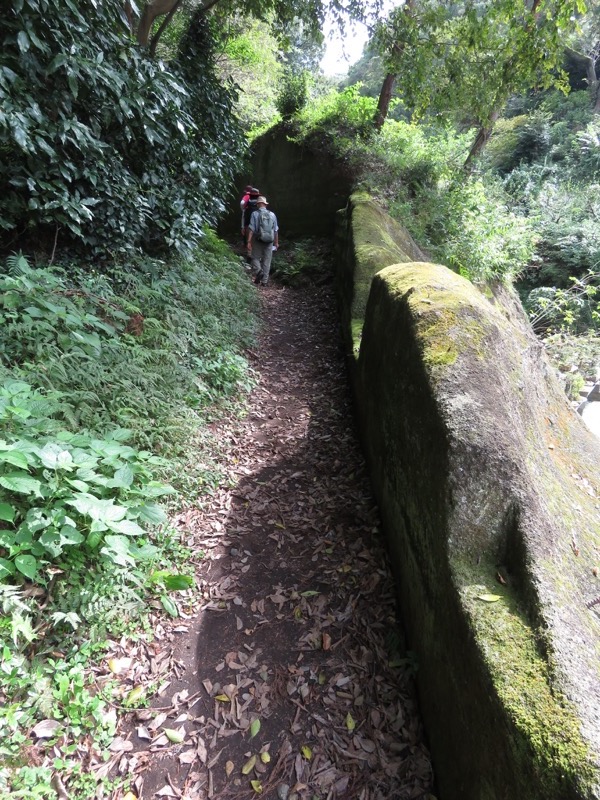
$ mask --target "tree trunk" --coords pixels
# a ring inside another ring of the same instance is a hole
[[[565,47],[565,51],[570,57],[574,61],[586,70],[586,75],[592,108],[595,114],[600,113],[600,82],[597,76],[594,58],[576,51],[569,47]]]
[[[389,106],[391,99],[396,78],[396,74],[392,73],[388,73],[385,77],[379,97],[377,109],[374,118],[373,123],[376,130],[380,131],[387,117]]]
[[[473,143],[463,167],[464,172],[469,173],[473,169],[475,161],[481,153],[489,139],[499,115],[499,111],[492,111],[488,123],[481,126]]]
[[[396,68],[396,71],[386,73],[379,97],[377,109],[373,119],[373,125],[376,131],[380,131],[387,117],[390,103],[398,71]],[[405,42],[396,42],[391,46],[392,66],[395,60],[397,63],[405,48]],[[413,15],[415,4],[415,0],[405,0],[402,13],[409,16]]]
[[[157,17],[166,14],[172,11],[174,7],[178,6],[181,0],[152,0],[144,6],[137,29],[137,41],[143,47],[147,47],[149,43],[150,32],[154,21]]]

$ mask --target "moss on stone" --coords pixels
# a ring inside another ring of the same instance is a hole
[[[362,326],[373,276],[382,269],[392,264],[412,262],[421,257],[420,251],[408,233],[401,226],[382,211],[365,192],[356,192],[350,199],[355,268],[353,274],[353,295],[351,311],[351,317]],[[353,349],[357,352],[360,342],[360,332],[357,325],[353,325],[352,337]]]
[[[491,330],[483,321],[487,316],[477,307],[478,293],[468,281],[438,265],[423,262],[413,263],[402,265],[393,265],[383,271],[382,278],[389,282],[392,293],[406,297],[418,321],[417,332],[421,342],[424,362],[429,367],[449,366],[455,363],[460,353],[469,350],[480,359],[484,358],[482,343]],[[486,306],[485,310],[489,317],[489,311]],[[449,282],[448,275],[453,275]],[[439,274],[442,269],[445,275]]]
[[[408,635],[423,658],[420,673],[423,705],[441,789],[451,800],[566,800],[599,799],[596,711],[598,676],[597,618],[586,606],[586,599],[600,594],[592,574],[600,543],[597,515],[600,480],[596,476],[600,452],[584,436],[553,380],[513,293],[490,286],[485,294],[447,268],[409,258],[382,214],[365,196],[354,197],[347,230],[353,245],[344,265],[346,329],[352,333],[358,411],[371,475],[400,581]],[[498,562],[506,565],[511,583],[506,589],[494,581]],[[445,729],[449,718],[460,732],[460,741],[449,741]],[[477,598],[483,593],[503,595],[495,604]],[[362,323],[370,293],[365,329]]]
[[[522,765],[531,760],[548,798],[560,797],[565,782],[575,785],[593,782],[594,772],[589,751],[580,734],[580,723],[574,708],[554,687],[547,659],[541,654],[536,636],[521,608],[514,593],[489,578],[495,572],[493,564],[479,565],[477,569],[465,564],[454,561],[453,566],[460,588],[461,597],[481,652],[489,669],[495,692],[514,725],[516,735],[513,740],[515,760]],[[489,602],[481,597],[500,596],[501,600]]]

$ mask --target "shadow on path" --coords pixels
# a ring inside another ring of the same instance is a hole
[[[190,540],[206,554],[198,568],[205,603],[190,614],[189,627],[176,620],[161,644],[172,665],[172,678],[158,698],[160,708],[141,710],[133,724],[135,753],[128,766],[137,776],[135,787],[144,800],[161,797],[287,800],[383,800],[431,797],[432,775],[412,686],[414,663],[405,652],[396,617],[394,587],[378,528],[378,520],[354,429],[331,288],[294,289],[270,286],[260,294],[265,326],[256,348],[255,366],[261,378],[247,418],[217,432],[226,444],[232,486],[220,488],[204,506],[189,510],[178,519]]]

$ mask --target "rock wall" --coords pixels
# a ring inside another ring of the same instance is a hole
[[[501,288],[483,293],[445,267],[416,260],[420,253],[408,235],[365,196],[354,196],[339,217],[337,248],[339,295],[362,440],[398,580],[402,612],[411,649],[417,653],[419,694],[442,800],[563,800],[600,798],[600,606],[587,607],[600,593],[600,483],[597,478],[600,445],[569,406],[513,294]]]
[[[282,239],[306,236],[332,236],[334,232],[336,211],[345,206],[351,190],[352,177],[342,164],[328,153],[325,144],[316,139],[304,144],[297,144],[290,139],[290,131],[282,125],[273,128],[256,140],[252,148],[249,170],[238,177],[240,192],[247,183],[254,183],[266,196],[272,209],[278,217]],[[232,199],[232,210],[223,220],[219,227],[219,235],[230,235],[237,232],[240,226],[239,199]]]

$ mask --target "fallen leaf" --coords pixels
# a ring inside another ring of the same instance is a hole
[[[227,777],[229,778],[232,773],[234,769],[235,764],[231,761],[227,761],[225,765],[225,772]]]
[[[250,734],[249,738],[252,739],[257,735],[260,730],[261,724],[260,719],[256,718],[252,722],[250,726]]]
[[[345,724],[349,732],[351,732],[355,729],[356,725],[356,724],[353,718],[350,713],[347,713],[345,720]]]
[[[241,771],[243,775],[248,775],[253,769],[256,763],[256,755],[253,755],[243,766]]]
[[[206,764],[207,759],[208,755],[206,746],[204,740],[199,736],[197,744],[197,749],[198,757],[203,764]]]
[[[51,738],[56,734],[57,730],[62,727],[61,723],[55,720],[46,719],[40,722],[32,729],[32,733],[38,738]]]
[[[501,599],[502,599],[502,597],[498,595],[492,594],[484,594],[476,596],[478,597],[476,598],[486,602],[495,602]]]
[[[192,749],[192,750],[185,751],[179,755],[179,759],[180,763],[185,764],[191,764],[196,758],[196,751]]]
[[[269,752],[264,751],[260,755],[260,760],[265,764],[269,763],[271,759]]]
[[[226,695],[224,694],[220,694],[216,696],[215,699],[222,702],[230,702],[230,698]]]
[[[141,699],[144,694],[145,688],[140,685],[135,687],[129,692],[124,701],[125,706],[133,705]]]
[[[163,797],[178,797],[177,793],[174,790],[171,786],[166,785],[156,792],[156,796]]]
[[[262,791],[262,785],[261,781],[257,780],[251,780],[250,783],[252,787],[255,792],[260,794]]]
[[[116,753],[129,752],[133,750],[133,742],[126,740],[121,737],[116,737],[113,741],[109,746],[108,749],[112,752]]]
[[[305,758],[310,761],[312,757],[312,751],[310,747],[304,744],[301,748],[301,752],[304,757]]]
[[[331,646],[331,637],[328,633],[323,633],[322,636],[322,649],[325,650],[329,650]]]
[[[167,737],[172,743],[179,744],[183,742],[185,738],[185,732],[182,728],[178,730],[165,728],[164,732]]]

